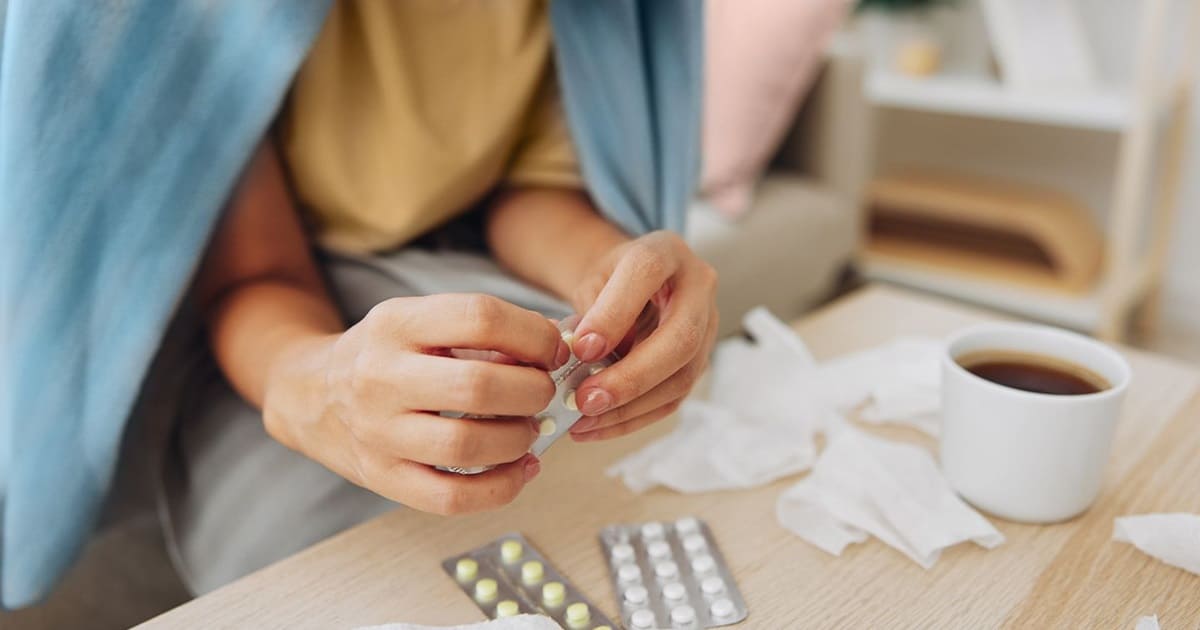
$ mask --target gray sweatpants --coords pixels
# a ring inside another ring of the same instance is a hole
[[[173,557],[186,584],[196,594],[204,593],[302,549],[348,527],[397,507],[394,503],[350,483],[315,462],[278,444],[265,433],[259,411],[240,398],[220,374],[206,350],[196,349],[205,355],[188,362],[190,374],[178,400],[175,428],[165,456],[161,505]],[[388,298],[455,292],[487,293],[556,318],[567,315],[568,306],[512,277],[483,255],[452,250],[432,251],[410,248],[391,255],[364,257],[324,256],[322,262],[333,291],[349,323],[359,320],[376,304]]]

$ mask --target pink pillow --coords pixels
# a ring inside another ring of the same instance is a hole
[[[819,67],[826,44],[847,13],[852,0],[707,0],[705,102],[702,136],[703,158],[701,193],[722,215],[734,219],[749,209],[755,185],[786,134]]]

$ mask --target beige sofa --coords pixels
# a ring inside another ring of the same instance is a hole
[[[861,62],[843,57],[833,58],[822,72],[768,174],[758,187],[753,207],[745,217],[732,223],[699,202],[690,211],[687,237],[695,249],[719,271],[720,279],[718,298],[722,335],[738,331],[743,313],[758,305],[765,305],[781,319],[791,320],[830,295],[851,259],[860,231],[858,195],[866,172],[859,153],[867,120],[861,98]]]

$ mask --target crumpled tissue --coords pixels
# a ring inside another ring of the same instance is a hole
[[[1200,576],[1200,515],[1185,513],[1155,513],[1150,514],[1119,517],[1114,520],[1113,540],[1130,543],[1143,552],[1165,563],[1185,570]]]
[[[560,626],[551,618],[540,615],[523,614],[515,616],[471,624],[450,626],[432,626],[398,623],[359,627],[354,630],[561,630]]]
[[[608,471],[638,493],[659,485],[687,493],[754,487],[812,468],[812,474],[781,495],[776,505],[779,523],[823,550],[838,556],[846,546],[873,535],[928,569],[946,547],[969,540],[990,549],[1005,539],[987,520],[956,496],[929,453],[919,447],[878,439],[852,427],[844,418],[854,410],[866,422],[908,424],[936,436],[939,422],[941,341],[927,338],[900,338],[878,347],[817,363],[799,336],[761,307],[748,314],[742,324],[754,341],[736,338],[721,343],[714,354],[708,401],[690,399],[683,404],[677,430],[615,463]],[[828,444],[818,458],[815,437],[825,433]]]
[[[989,522],[956,495],[927,451],[917,446],[883,440],[846,425],[836,429],[810,475],[783,493],[777,501],[776,512],[781,525],[828,553],[839,556],[848,544],[863,541],[868,533],[903,553],[926,569],[933,565],[943,549],[969,540],[990,550],[1005,540]]]
[[[762,308],[748,314],[743,323],[759,343],[737,338],[723,342],[714,353],[709,400],[688,399],[681,407],[679,426],[670,434],[615,463],[606,472],[611,476],[620,476],[629,488],[637,493],[662,485],[680,492],[691,493],[752,487],[809,469],[816,457],[814,435],[829,419],[831,411],[801,390],[817,364],[799,337]]]
[[[675,431],[610,466],[607,474],[620,477],[636,493],[661,485],[677,491],[689,493],[753,487],[809,469],[817,457],[814,436],[865,401],[861,414],[864,421],[908,424],[935,435],[940,397],[939,341],[922,338],[901,338],[880,347],[850,354],[818,364],[800,337],[761,306],[746,315],[742,324],[755,341],[737,337],[720,343],[713,356],[708,400],[689,399],[680,408],[680,422]]]

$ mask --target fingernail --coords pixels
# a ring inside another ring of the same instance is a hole
[[[564,341],[560,340],[558,343],[555,360],[555,364],[553,367],[556,369],[561,367],[566,364],[570,357],[571,351],[569,346]]]
[[[540,470],[540,461],[534,456],[530,456],[524,466],[524,478],[525,482],[529,482],[539,474]]]
[[[595,427],[598,422],[598,418],[592,417],[583,417],[570,428],[571,433],[582,433],[590,430]]]
[[[605,339],[599,333],[589,333],[575,340],[574,345],[575,354],[581,361],[588,362],[596,361],[603,356],[606,345]]]
[[[583,402],[579,407],[581,412],[587,416],[597,416],[608,410],[612,404],[612,396],[602,389],[592,389],[586,396]]]

